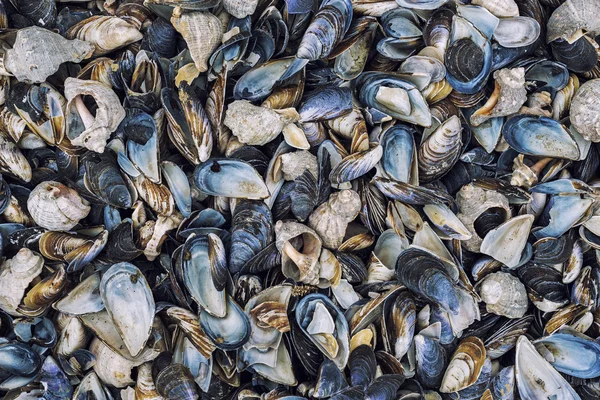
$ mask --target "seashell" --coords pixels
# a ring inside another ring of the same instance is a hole
[[[325,88],[318,91],[305,94],[303,100],[298,109],[301,123],[315,122],[333,119],[349,113],[353,109],[351,89],[346,88]]]
[[[448,0],[396,0],[397,4],[403,7],[411,9],[424,10],[434,10],[445,4]]]
[[[429,109],[421,93],[418,89],[416,85],[404,79],[402,75],[390,74],[375,72],[367,72],[360,75],[355,82],[360,102],[365,105],[373,108],[400,120],[426,127],[431,126],[431,117]]]
[[[199,323],[206,334],[218,348],[225,350],[235,350],[242,347],[249,339],[251,332],[251,326],[248,317],[239,306],[234,301],[231,297],[227,297],[225,314],[223,318],[216,317],[204,311],[199,314]]]
[[[15,144],[8,136],[8,134],[0,132],[0,172],[13,175],[26,182],[30,181],[32,177],[32,171],[31,166],[28,161]]]
[[[90,211],[89,203],[78,195],[76,191],[60,183],[52,181],[45,181],[38,185],[30,194],[27,203],[28,210],[36,224],[49,230],[62,231],[70,230],[78,224],[80,220],[86,217]]]
[[[241,0],[223,0],[223,6],[227,12],[236,18],[241,19],[247,16],[254,14],[256,8],[258,3],[258,0],[245,1]]]
[[[441,384],[448,361],[446,351],[442,346],[437,339],[421,334],[416,334],[414,339],[416,366],[417,377],[422,385],[427,388],[439,388]]]
[[[5,52],[4,59],[4,68],[20,81],[43,82],[51,75],[55,73],[63,62],[78,63],[92,55],[94,48],[90,43],[80,40],[66,40],[61,36],[48,30],[37,27],[29,27],[18,31],[13,47]],[[27,69],[22,66],[29,66]]]
[[[58,299],[68,282],[66,271],[61,264],[52,274],[43,279],[28,291],[26,296],[22,300],[21,305],[17,308],[17,312],[29,316],[40,316],[46,311],[48,307]]]
[[[194,175],[194,182],[201,191],[209,195],[238,198],[257,199],[263,199],[269,196],[269,192],[261,177],[251,165],[245,162],[239,160],[223,159],[211,159],[197,166]]]
[[[515,277],[508,273],[500,272],[496,272],[488,275],[481,281],[478,291],[482,299],[486,304],[487,311],[498,315],[502,315],[508,318],[522,318],[526,313],[529,304],[526,290],[524,285]]]
[[[120,18],[109,16],[100,16],[96,15],[83,20],[70,27],[66,33],[67,39],[78,39],[92,43],[95,47],[94,56],[100,56],[109,53],[114,50],[138,41],[142,39],[142,34],[132,25]]]
[[[160,57],[170,58],[176,56],[176,31],[169,22],[162,18],[156,18],[148,28],[142,41],[142,49],[157,53]]]
[[[579,89],[580,85],[579,80],[575,74],[571,74],[568,82],[566,86],[562,89],[558,91],[553,101],[552,106],[553,111],[552,118],[558,120],[564,117],[566,114],[567,108],[570,112],[570,107],[572,103],[572,99]]]
[[[294,109],[280,110],[274,110],[264,107],[256,107],[249,102],[244,100],[237,100],[228,105],[224,123],[238,139],[242,143],[250,145],[257,145],[261,146],[275,139],[284,129],[289,124],[297,121],[299,116]]]
[[[69,398],[73,393],[74,389],[69,380],[69,378],[61,368],[57,362],[52,356],[47,356],[41,366],[39,380],[46,389],[45,395],[60,398]]]
[[[166,314],[171,318],[172,318],[177,325],[186,335],[186,336],[194,346],[200,353],[200,354],[206,358],[210,358],[216,347],[201,327],[198,321],[197,315],[186,309],[178,307],[171,307],[167,309]]]
[[[471,234],[471,239],[464,241],[463,244],[469,251],[479,252],[483,239],[490,231],[509,219],[511,215],[508,200],[505,196],[497,192],[485,190],[471,184],[463,186],[457,194],[456,199],[457,205],[460,211],[457,216]]]
[[[194,399],[199,397],[193,375],[188,368],[181,364],[170,364],[158,373],[155,379],[156,388],[159,394],[164,398]]]
[[[28,377],[35,376],[40,370],[42,363],[40,356],[30,347],[22,343],[5,341],[0,347],[0,355],[2,361],[0,365],[6,373],[18,376],[19,377]],[[6,386],[6,380],[2,383]]]
[[[102,153],[110,136],[117,128],[120,123],[125,117],[125,111],[115,93],[109,88],[98,82],[92,81],[85,81],[68,77],[65,81],[65,96],[68,101],[67,106],[67,136],[73,145],[85,147],[95,152]],[[93,116],[83,101],[83,96],[92,96],[98,108]]]
[[[533,215],[522,215],[508,220],[500,225],[496,228],[489,231],[481,243],[480,251],[484,254],[490,255],[510,268],[514,268],[518,266],[530,232],[534,219]]]
[[[435,226],[445,235],[458,240],[466,240],[471,239],[472,235],[452,211],[445,205],[427,204],[423,208],[424,213]]]
[[[521,336],[517,342],[515,366],[515,372],[517,385],[519,393],[522,398],[536,398],[557,396],[557,398],[570,399],[578,399],[579,397],[574,390],[564,378],[537,352],[532,344],[525,336]]]
[[[383,154],[381,160],[381,165],[386,174],[390,177],[401,182],[416,184],[418,183],[418,176],[414,176],[418,170],[418,166],[414,166],[417,162],[417,152],[415,149],[414,135],[417,131],[408,125],[398,124],[387,129],[382,135],[380,143],[383,149]]]
[[[462,147],[461,134],[462,129],[460,121],[457,116],[452,116],[436,129],[421,145],[418,150],[419,179],[423,182],[428,182],[436,179],[446,174],[454,165],[458,161]]]
[[[364,175],[374,167],[379,162],[383,155],[383,149],[379,144],[368,150],[352,154],[346,157],[334,167],[329,176],[332,183],[340,184],[342,183],[351,181]]]
[[[541,33],[541,29],[540,25],[535,19],[524,16],[513,16],[515,17],[504,18],[500,19],[497,27],[494,31],[493,38],[502,46],[506,48],[511,48],[528,46],[536,42]]]
[[[154,211],[160,215],[169,216],[174,212],[174,197],[165,185],[154,183],[143,175],[141,175],[132,180],[137,191],[137,192],[142,200],[151,207]]]
[[[102,381],[115,387],[122,388],[135,383],[132,377],[133,369],[143,363],[143,361],[134,361],[124,358],[101,341],[95,338],[90,345],[90,351],[96,356],[96,362],[94,366],[94,371]]]
[[[0,285],[2,289],[0,292],[0,308],[4,311],[12,315],[21,315],[16,311],[30,283],[38,277],[42,271],[44,260],[40,255],[26,248],[21,248],[14,257],[3,262],[0,268]]]
[[[360,196],[352,190],[342,190],[342,191],[332,194],[327,202],[318,207],[309,217],[309,226],[322,238],[324,246],[332,249],[336,249],[342,244],[348,223],[355,219],[359,212],[362,204],[360,200]]]
[[[221,21],[211,13],[195,11],[191,12],[183,12],[178,6],[173,12],[171,19],[171,23],[176,30],[182,35],[188,46],[191,56],[198,71],[203,72],[208,71],[208,61],[212,53],[218,46],[222,39],[223,31]]]
[[[63,298],[54,305],[54,308],[62,313],[73,315],[77,315],[98,312],[102,311],[104,308],[104,304],[99,293],[100,277],[98,273],[91,275],[80,283]]]
[[[565,39],[572,42],[582,36],[582,30],[586,30],[590,35],[594,35],[600,31],[600,26],[596,17],[599,10],[599,5],[594,2],[589,3],[582,0],[568,0],[554,10],[549,19],[547,25],[547,33],[546,40],[549,43],[557,39]]]
[[[471,4],[483,7],[499,18],[508,17],[514,17],[519,15],[519,8],[514,0],[502,0],[491,3],[484,0],[472,0]]]
[[[363,71],[367,63],[369,50],[374,40],[377,24],[375,20],[371,17],[362,17],[353,20],[348,32],[338,47],[347,48],[335,58],[334,71],[340,79],[350,80],[359,76]]]
[[[229,270],[233,273],[237,273],[255,256],[268,246],[273,240],[273,219],[270,211],[264,202],[246,201],[241,201],[236,207],[232,217],[231,242],[231,249],[229,259]]]
[[[318,162],[315,156],[309,152],[304,150],[300,151],[289,152],[281,155],[278,160],[283,178],[288,181],[296,180],[300,176],[307,170],[316,178],[318,175]]]
[[[183,220],[182,214],[174,213],[169,216],[159,215],[158,218],[153,226],[151,235],[145,244],[143,252],[146,257],[150,262],[160,255],[161,246],[166,239],[168,231],[177,228]]]
[[[562,306],[568,303],[567,287],[562,282],[562,274],[549,266],[533,264],[527,264],[518,270],[520,280],[525,284],[530,299],[536,307],[543,311],[548,312],[555,311]]]
[[[282,257],[282,273],[286,276],[298,282],[302,282],[312,284],[318,283],[320,265],[319,267],[318,261],[321,253],[322,243],[318,235],[311,229],[304,225],[294,222],[286,222],[278,221],[275,227],[276,241],[276,245]],[[302,242],[298,243],[296,238],[301,238]],[[302,249],[301,253],[297,247]]]
[[[130,353],[135,357],[142,351],[151,332],[154,316],[154,300],[146,279],[138,268],[128,263],[119,263],[113,265],[102,277],[100,284],[100,293],[106,308]]]
[[[483,342],[478,337],[470,336],[461,341],[451,358],[441,383],[440,392],[445,393],[457,392],[466,388],[474,384],[478,378],[486,359],[486,351]]]
[[[594,69],[598,61],[597,44],[589,40],[584,36],[571,43],[562,39],[557,39],[550,44],[554,55],[557,61],[564,63],[569,70],[579,73],[585,73]]]
[[[495,80],[495,90],[487,101],[484,106],[478,109],[475,113],[471,115],[470,120],[473,125],[478,126],[489,119],[498,117],[511,115],[518,112],[527,99],[527,92],[525,88],[525,72],[524,68],[516,68],[514,69],[502,69],[494,72],[493,76]]]
[[[46,232],[39,238],[39,248],[41,253],[48,259],[58,261],[63,261],[68,263],[67,272],[74,272],[82,270],[88,264],[104,249],[108,239],[108,231],[104,230],[99,233],[96,237],[88,238],[84,236],[52,231]]]
[[[415,330],[416,324],[416,307],[412,298],[405,290],[399,294],[394,301],[389,312],[386,317],[386,326],[390,327],[390,345],[393,346],[393,353],[396,358],[400,359],[408,352],[411,345]]]
[[[595,112],[595,104],[594,99],[597,98],[597,94],[600,90],[600,79],[593,79],[582,84],[571,101],[570,120],[573,127],[586,139],[595,142],[600,141],[600,120]]]
[[[455,286],[456,278],[453,278],[454,273],[448,271],[446,266],[442,259],[429,251],[419,247],[411,246],[400,254],[396,263],[396,269],[398,281],[403,284],[410,290],[423,296],[434,303],[440,305],[444,310],[457,315],[459,311],[459,301]]]

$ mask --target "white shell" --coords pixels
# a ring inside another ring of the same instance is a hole
[[[213,52],[220,45],[223,34],[222,23],[217,17],[208,12],[182,12],[177,7],[173,12],[171,19],[171,23],[176,30],[182,35],[186,42],[192,58],[199,72],[204,72],[208,70],[208,61]]]
[[[254,14],[258,4],[258,0],[222,0],[223,6],[227,12],[236,18],[241,19],[247,16]]]
[[[491,118],[510,115],[518,112],[523,104],[527,101],[527,92],[525,88],[525,73],[524,68],[518,68],[510,69],[506,68],[494,72],[495,86],[495,90],[485,104],[472,115],[470,120],[473,125],[478,126]]]
[[[496,228],[488,232],[481,244],[481,253],[486,254],[503,263],[510,268],[518,266],[520,260],[524,249],[535,217],[532,215],[521,215],[505,222]]]
[[[0,171],[11,174],[27,182],[31,181],[32,173],[31,167],[28,161],[21,151],[9,137],[6,133],[0,131]]]
[[[598,100],[600,97],[600,79],[593,79],[582,84],[572,99],[570,113],[570,120],[574,128],[586,139],[595,142],[600,142],[600,106]]]
[[[136,361],[128,360],[115,352],[97,338],[94,338],[89,349],[96,357],[96,362],[94,366],[94,370],[100,379],[106,384],[112,385],[117,388],[122,388],[135,383],[131,377],[132,369],[142,364],[145,360]]]
[[[67,114],[72,113],[76,113],[83,122],[85,129],[83,132],[70,132],[67,124],[67,135],[74,146],[81,146],[99,153],[103,152],[107,142],[111,135],[117,128],[126,115],[119,98],[112,89],[97,81],[90,80],[86,81],[74,78],[67,78],[65,81],[65,96],[68,101],[67,106]],[[81,98],[85,95],[92,96],[98,106],[94,116],[88,111]]]
[[[28,211],[37,225],[52,231],[68,231],[77,225],[81,219],[85,218],[91,210],[89,204],[85,199],[81,198],[76,191],[58,182],[52,181],[45,181],[36,186],[30,194],[27,204]]]
[[[517,5],[514,0],[497,0],[493,1],[485,0],[472,0],[470,4],[481,6],[485,8],[493,14],[498,17],[511,17],[519,15],[519,10]]]
[[[21,315],[16,310],[23,298],[26,290],[30,284],[42,271],[44,260],[42,256],[26,248],[21,248],[13,258],[5,261],[0,267],[0,309],[14,316]]]
[[[505,316],[509,318],[520,318],[524,316],[528,308],[529,303],[526,289],[519,279],[509,273],[501,272],[496,272],[488,275],[484,278],[479,287],[479,293],[482,299],[486,304],[487,311],[498,315]]]
[[[349,189],[334,193],[330,197],[327,203],[322,204],[309,216],[309,226],[316,231],[323,241],[324,246],[331,249],[336,249],[342,244],[348,224],[355,219],[359,212],[362,205],[360,198],[357,192]]]
[[[114,50],[135,42],[141,40],[143,36],[133,25],[118,17],[108,16],[93,16],[80,22],[73,26],[67,31],[66,36],[69,39],[80,39],[92,43],[95,47],[94,56],[104,55]]]

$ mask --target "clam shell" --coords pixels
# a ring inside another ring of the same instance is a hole
[[[100,284],[100,293],[106,308],[130,353],[134,356],[138,355],[143,349],[150,335],[154,318],[154,301],[151,291],[145,278],[139,269],[130,263],[119,263],[112,266],[102,277]]]
[[[523,215],[511,219],[505,222],[496,228],[488,232],[481,244],[481,252],[491,256],[495,259],[503,263],[510,268],[518,266],[522,253],[525,248],[530,231],[535,217],[531,215]]]

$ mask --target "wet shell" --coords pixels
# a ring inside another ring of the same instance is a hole
[[[528,237],[535,217],[531,215],[524,215],[511,219],[492,230],[486,235],[481,244],[481,252],[491,256],[497,260],[502,262],[510,268],[518,266],[521,259],[521,255],[527,243],[527,237]]]
[[[424,182],[429,182],[438,178],[446,174],[454,165],[458,161],[462,147],[461,134],[462,129],[459,117],[453,116],[447,120],[433,133],[425,140],[418,150],[419,179]]]
[[[208,12],[183,12],[178,8],[176,8],[171,18],[171,22],[174,27],[184,38],[188,45],[191,56],[198,71],[203,72],[207,71],[208,67],[208,61],[212,53],[220,44],[223,33],[222,25],[220,20],[212,14]]]
[[[0,172],[7,173],[13,175],[26,182],[30,181],[32,177],[32,168],[28,161],[10,137],[6,133],[0,132]]]
[[[74,25],[67,31],[66,36],[69,39],[77,39],[86,41],[92,43],[95,47],[94,56],[100,56],[127,45],[141,40],[143,36],[135,27],[121,18],[108,16],[93,16]]]
[[[86,217],[90,211],[90,207],[88,202],[79,196],[77,192],[60,183],[51,181],[45,181],[37,186],[31,193],[27,202],[27,207],[31,216],[35,220],[38,225],[50,230],[63,231],[69,230],[76,226],[80,220]]]
[[[593,79],[582,84],[572,99],[570,113],[570,120],[574,128],[585,138],[594,142],[600,141],[600,119],[598,109],[598,104],[597,100],[600,93],[600,79]]]

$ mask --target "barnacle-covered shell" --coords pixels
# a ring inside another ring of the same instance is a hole
[[[95,48],[91,43],[78,39],[70,41],[49,30],[37,27],[28,27],[18,31],[13,47],[7,50],[4,56],[4,67],[20,81],[43,82],[51,75],[57,71],[61,64],[68,62],[78,63],[92,55]]]
[[[493,76],[495,80],[495,90],[485,104],[474,113],[470,118],[471,123],[476,126],[480,125],[484,122],[491,118],[511,115],[518,112],[527,99],[527,92],[525,86],[525,72],[524,68],[507,69],[498,70],[494,72]]]
[[[600,5],[597,1],[577,0],[567,0],[553,12],[548,21],[546,41],[551,42],[557,39],[565,39],[571,42],[575,41],[582,35],[581,31],[585,30],[588,34],[593,35],[600,33],[600,21],[598,18],[600,11]]]
[[[223,30],[221,21],[215,16],[209,12],[202,12],[198,11],[190,12],[182,12],[181,8],[176,8],[171,18],[171,23],[180,34],[184,37],[195,65],[199,72],[205,72],[208,68],[208,60],[221,41]]]
[[[30,284],[42,271],[44,260],[40,255],[26,248],[22,248],[14,257],[3,262],[0,268],[0,308],[4,311],[12,315],[20,315],[17,309],[25,293],[25,291]]]
[[[495,272],[486,276],[480,284],[478,291],[482,299],[486,304],[486,311],[511,318],[520,318],[524,316],[528,308],[529,303],[525,286],[520,282],[518,278],[508,273],[502,272]]]
[[[227,12],[236,18],[241,19],[253,14],[255,11],[259,0],[223,0],[222,2],[223,6]]]
[[[85,199],[81,198],[77,192],[70,188],[58,182],[50,181],[46,181],[39,184],[30,194],[27,204],[28,211],[38,225],[50,230],[63,231],[69,230],[76,226],[80,220],[86,217],[90,211],[89,203]]]
[[[67,135],[73,145],[85,147],[95,152],[102,153],[110,136],[114,132],[125,117],[125,111],[118,97],[113,90],[96,81],[86,81],[74,78],[66,78],[65,83],[65,96],[68,101],[67,106]],[[93,116],[83,101],[83,96],[92,96],[98,106]]]
[[[309,217],[309,225],[322,238],[324,246],[332,249],[336,249],[342,244],[348,223],[355,219],[361,208],[362,205],[359,194],[354,191],[349,189],[332,194],[327,202],[318,207]]]
[[[118,17],[108,16],[100,16],[96,15],[86,19],[74,25],[67,31],[66,36],[69,39],[80,39],[92,43],[95,47],[94,56],[98,56],[103,55],[134,42],[141,40],[143,36],[133,25]]]
[[[264,107],[258,107],[247,101],[243,100],[238,100],[229,104],[224,121],[224,123],[238,139],[241,143],[261,146],[275,139],[283,130],[285,126],[299,119],[299,115],[291,108],[289,113],[285,113],[286,110],[277,111]]]
[[[600,79],[594,79],[583,83],[575,94],[571,102],[570,116],[570,120],[574,128],[586,139],[596,142],[600,141],[600,114],[598,108],[598,100],[600,93]]]

